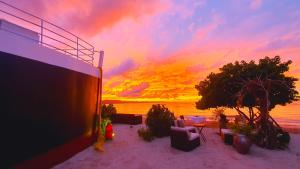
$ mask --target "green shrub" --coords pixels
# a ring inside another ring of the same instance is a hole
[[[154,136],[159,137],[169,136],[170,134],[170,129],[173,122],[175,118],[173,113],[167,108],[163,105],[158,104],[156,105],[152,105],[151,109],[148,112],[146,120],[146,124],[153,134]]]
[[[233,131],[233,132],[245,135],[249,137],[250,135],[251,137],[252,131],[252,127],[249,125],[245,123],[241,124],[242,123],[238,123],[236,124],[232,124],[231,128]]]
[[[277,135],[277,138],[282,148],[283,147],[287,147],[287,146],[289,143],[291,138],[290,137],[289,133],[282,130],[280,130]]]
[[[149,130],[151,129],[141,128],[138,130],[138,133],[139,137],[140,137],[144,140],[149,142],[153,140],[154,138],[154,137],[151,131]]]
[[[101,117],[103,118],[107,118],[111,119],[113,115],[117,114],[117,111],[113,104],[109,104],[109,105],[104,104],[103,106],[102,104],[102,108]]]

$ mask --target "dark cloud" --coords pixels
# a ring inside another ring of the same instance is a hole
[[[131,70],[135,68],[136,66],[135,61],[134,63],[133,59],[126,59],[128,60],[124,60],[121,64],[114,68],[113,68],[110,70],[106,72],[104,72],[104,78],[109,78],[113,76],[120,75]]]
[[[277,50],[284,48],[297,47],[299,47],[300,45],[300,37],[295,37],[291,38],[285,39],[280,38],[269,42],[265,45],[258,48],[256,51],[260,52]]]

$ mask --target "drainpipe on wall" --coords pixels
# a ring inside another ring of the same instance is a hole
[[[94,144],[94,148],[99,151],[103,152],[104,151],[103,146],[105,140],[104,135],[103,136],[100,128],[101,124],[102,102],[102,87],[103,69],[102,70],[104,55],[104,51],[100,51],[99,61],[98,65],[99,71],[99,93],[100,97],[98,96],[99,97],[97,105],[98,107],[97,111],[99,123],[97,124],[100,124],[96,127],[98,127],[98,137],[96,143]]]
[[[103,72],[103,68],[102,70],[104,55],[104,51],[100,51],[99,62],[98,66],[99,70],[100,82],[100,93],[99,91],[100,95],[99,104],[98,106],[100,106],[99,111],[98,111],[100,123],[101,121],[102,105],[102,86]]]

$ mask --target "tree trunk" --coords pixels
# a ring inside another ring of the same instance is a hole
[[[265,147],[271,149],[278,148],[280,145],[278,141],[277,136],[278,132],[276,127],[274,126],[273,122],[269,121],[269,113],[268,109],[269,105],[268,95],[268,91],[266,89],[264,98],[261,98],[260,101],[260,111],[261,109],[260,117],[258,120],[257,124],[258,130],[258,135],[257,144],[260,146]]]
[[[254,127],[254,112],[252,107],[249,107],[249,124],[253,129]]]
[[[249,121],[249,117],[243,112],[238,108],[236,107],[234,107],[237,111],[239,115],[243,116],[244,117]]]

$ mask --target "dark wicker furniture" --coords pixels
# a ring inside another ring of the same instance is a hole
[[[229,129],[221,129],[221,137],[225,144],[230,145],[234,144],[233,143],[233,139],[234,133]]]
[[[115,114],[117,115],[113,115],[112,118],[112,123],[117,123],[128,124],[133,125],[142,124],[142,115],[126,114]]]
[[[198,133],[194,130],[196,132],[191,131],[191,129],[190,128],[172,127],[171,126],[171,131],[170,135],[171,145],[172,147],[183,151],[190,151],[194,149],[200,145],[200,138]]]

